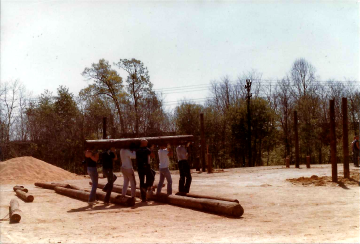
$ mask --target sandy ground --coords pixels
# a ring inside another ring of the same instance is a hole
[[[36,187],[30,182],[23,184],[35,198],[34,202],[26,203],[18,199],[23,214],[20,223],[10,224],[8,220],[1,221],[1,243],[205,243],[360,243],[360,215],[359,168],[350,167],[352,180],[339,183],[331,183],[331,165],[312,165],[311,170],[302,165],[299,170],[291,166],[289,170],[282,166],[229,169],[213,174],[199,173],[192,169],[193,180],[190,192],[238,199],[246,213],[240,218],[231,218],[150,201],[146,206],[138,201],[134,207],[124,207],[116,205],[104,206],[101,202],[91,209],[85,202],[60,195],[51,190]],[[7,216],[10,199],[17,198],[12,188],[14,182],[1,181],[0,196],[0,219]],[[90,189],[88,177],[76,177],[78,178],[52,182],[64,182]],[[179,173],[172,171],[174,193],[178,186]],[[342,165],[338,165],[339,176],[343,176]],[[122,176],[115,183],[122,184]],[[99,181],[106,183],[105,178]]]

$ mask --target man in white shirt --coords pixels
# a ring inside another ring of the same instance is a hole
[[[158,195],[161,191],[163,184],[165,177],[167,181],[167,194],[170,195],[172,194],[172,180],[171,175],[169,169],[169,156],[172,156],[173,154],[171,150],[166,148],[165,146],[160,146],[160,149],[158,150],[159,160],[159,168],[160,178],[159,183],[157,189],[157,193]]]
[[[192,179],[190,170],[190,166],[187,160],[188,158],[188,154],[185,145],[179,145],[176,149],[177,156],[178,160],[178,165],[180,173],[179,186],[179,192],[185,193],[189,193],[191,183]]]
[[[136,145],[132,143],[130,146],[130,149],[121,149],[120,152],[120,156],[122,164],[121,169],[124,179],[122,192],[122,196],[125,196],[127,191],[128,186],[130,180],[131,190],[131,197],[135,199],[136,188],[136,184],[134,172],[131,159],[136,159],[136,154],[134,150]]]

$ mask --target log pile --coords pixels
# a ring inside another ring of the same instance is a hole
[[[85,148],[90,149],[103,149],[112,147],[119,148],[129,148],[131,143],[135,143],[135,145],[139,146],[142,139],[146,139],[147,140],[149,144],[147,145],[158,145],[158,146],[162,145],[166,146],[167,144],[174,145],[186,144],[186,143],[195,141],[194,140],[194,136],[192,135],[181,135],[177,136],[165,136],[155,137],[133,138],[114,139],[92,140],[86,140],[84,144]]]

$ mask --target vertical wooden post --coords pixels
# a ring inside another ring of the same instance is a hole
[[[311,157],[310,156],[306,156],[306,167],[309,168],[310,168]]]
[[[294,124],[295,140],[295,167],[298,168],[299,168],[299,146],[298,129],[298,122],[297,111],[294,111]]]
[[[204,126],[204,114],[202,113],[200,113],[200,118],[201,134],[201,154],[202,168],[202,172],[205,172],[205,163],[206,165],[205,159],[206,161],[205,156],[205,150],[206,146],[205,143]]]
[[[288,156],[285,160],[286,166],[286,168],[290,168],[290,159]]]
[[[207,170],[208,168],[208,173],[212,173],[212,155],[208,153],[207,156],[208,161],[208,165]]]
[[[330,100],[330,136],[331,142],[330,140],[331,154],[332,173],[332,180],[333,182],[337,182],[337,172],[336,147],[336,143],[335,124],[335,111],[334,100]]]
[[[347,102],[347,98],[342,97],[342,104],[343,124],[343,162],[344,178],[348,178],[350,177],[349,166],[349,155],[348,136],[348,115]]]
[[[103,117],[103,139],[106,139],[107,137],[106,129],[107,125],[106,127],[107,118],[105,117]]]

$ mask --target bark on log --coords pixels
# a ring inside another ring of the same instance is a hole
[[[25,192],[20,190],[16,190],[16,195],[20,198],[26,202],[33,202],[34,198],[32,195],[28,194]]]
[[[165,203],[186,208],[189,208],[206,212],[233,217],[237,218],[243,216],[244,210],[239,203],[223,201],[211,199],[197,198],[191,198],[183,196],[173,195],[167,195],[162,193],[150,196],[150,199],[156,201]]]
[[[210,196],[206,195],[202,195],[190,193],[177,192],[175,195],[190,197],[195,198],[200,198],[211,199],[223,201],[239,203],[240,202],[236,199],[233,199],[221,197]]]
[[[64,195],[72,197],[79,200],[88,201],[90,193],[90,192],[79,190],[70,189],[62,187],[57,186],[54,190],[58,193]],[[116,204],[126,206],[134,206],[135,204],[135,200],[134,198],[126,197],[118,197],[117,195],[113,194],[112,194],[110,198],[110,202]],[[97,192],[96,195],[97,199],[102,201],[105,199],[106,193],[101,192]]]
[[[16,193],[16,190],[20,190],[26,192],[27,194],[28,190],[29,189],[24,188],[24,186],[21,186],[17,185],[13,187],[13,189]]]
[[[140,145],[140,141],[144,138],[125,138],[121,139],[114,139],[92,140],[86,140],[85,143],[84,147],[89,149],[100,148],[108,148],[112,147],[119,148],[129,148],[131,143],[135,143],[136,145]],[[189,142],[193,142],[194,140],[194,136],[192,135],[181,135],[177,136],[172,136],[150,137],[143,137],[148,141],[149,145],[155,144],[153,145],[164,145],[166,146],[167,144],[176,145],[183,144]]]
[[[53,189],[53,191],[55,187],[58,186],[65,188],[73,189],[78,190],[83,190],[79,187],[74,185],[61,183],[35,183],[35,187],[36,186],[48,189]]]
[[[17,200],[16,199],[12,199],[10,202],[9,211],[10,223],[16,223],[20,222],[21,218],[22,212],[19,208],[19,204]]]
[[[183,196],[173,195],[167,195],[162,193],[158,195],[156,194],[148,195],[148,199],[151,200],[170,204],[171,205],[203,211],[221,215],[224,215],[234,217],[240,217],[244,214],[244,210],[240,204],[236,202],[231,202],[212,199],[198,198],[192,198]],[[120,193],[122,192],[122,187],[118,186],[114,186],[112,191]],[[140,191],[136,189],[136,197],[140,198],[141,196]],[[98,183],[98,188],[104,188],[105,184]],[[131,195],[131,192],[128,188],[127,195]]]
[[[58,186],[66,188],[69,188],[70,185],[69,184],[57,183],[42,183],[38,182],[34,184],[36,185],[35,186],[41,187],[43,188],[55,190],[53,189],[57,186]]]
[[[114,192],[122,194],[122,191],[123,187],[119,185],[113,185],[112,193],[113,192]],[[141,198],[141,195],[140,190],[136,190],[135,192],[135,196],[139,198]],[[104,188],[105,184],[99,183],[98,182],[98,187],[96,187],[101,189]],[[131,190],[129,189],[127,189],[126,195],[132,196],[131,195]],[[89,182],[90,185],[92,185],[92,182]]]

